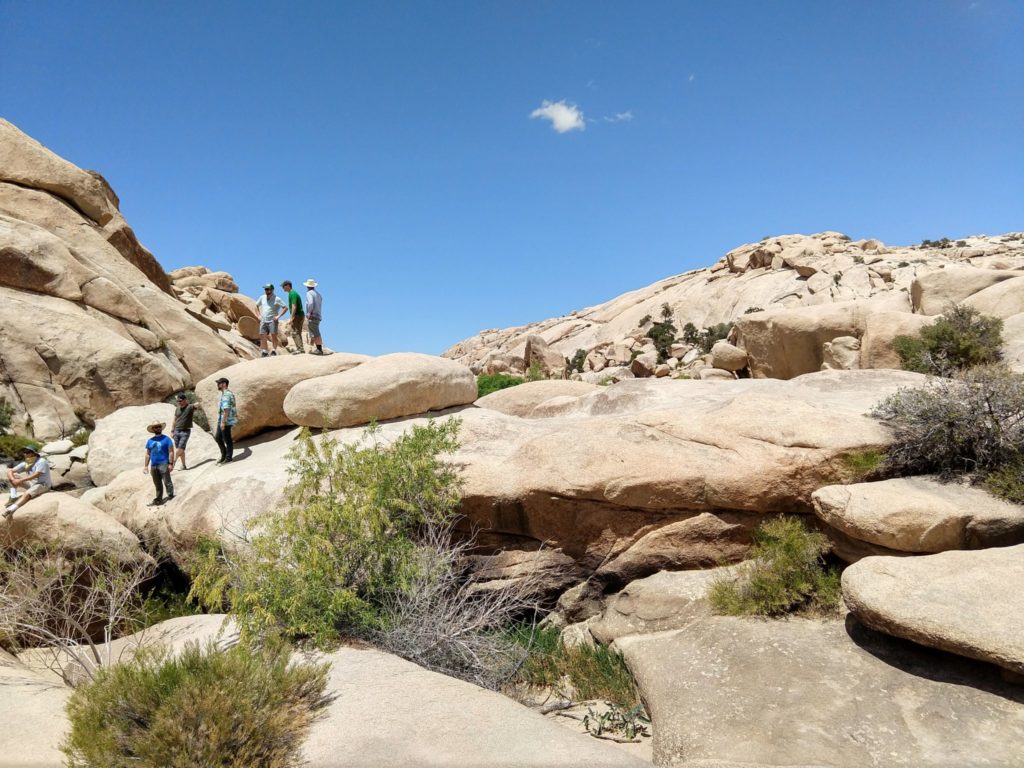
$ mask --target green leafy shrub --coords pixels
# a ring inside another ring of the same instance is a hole
[[[531,686],[558,689],[567,679],[576,698],[581,700],[604,699],[628,710],[642,705],[636,684],[621,654],[603,645],[566,647],[561,643],[559,629],[522,623],[511,632],[517,642],[530,651],[518,674],[517,682]]]
[[[759,525],[752,535],[751,559],[737,578],[721,578],[710,586],[708,597],[713,609],[718,613],[729,615],[756,615],[774,617],[796,612],[827,614],[838,610],[840,591],[838,572],[826,566],[823,558],[829,548],[827,538],[821,533],[809,531],[801,520],[791,517],[781,517]]]
[[[587,354],[586,350],[582,349],[577,349],[572,358],[566,358],[566,367],[569,372],[575,371],[581,373],[582,373]]]
[[[673,314],[670,305],[664,302],[661,309],[661,320],[653,324],[646,334],[652,339],[657,351],[658,362],[664,362],[670,355],[671,346],[676,343],[676,337],[677,329],[673,322]]]
[[[868,479],[874,479],[885,462],[885,452],[869,449],[846,454],[841,458],[847,472],[849,482],[861,482]]]
[[[874,407],[873,415],[889,423],[893,430],[893,439],[887,453],[886,466],[897,474],[936,473],[948,477],[964,473],[990,473],[1014,462],[1024,454],[1024,376],[1012,373],[1005,365],[981,366],[964,371],[951,378],[934,378],[921,388],[901,389]]]
[[[222,651],[212,642],[203,647],[191,642],[176,657],[166,650],[144,649],[131,661],[100,670],[94,680],[74,690],[67,706],[71,729],[62,747],[71,768],[217,768],[284,768],[298,763],[302,741],[318,712],[326,705],[327,665],[290,664],[288,648],[278,645],[252,650],[243,644]]]
[[[91,434],[91,430],[85,429],[80,429],[72,434],[71,439],[73,445],[77,447],[88,444],[89,438]]]
[[[699,345],[702,350],[705,354],[709,353],[716,342],[726,339],[733,328],[733,324],[729,323],[720,323],[704,329],[700,336]]]
[[[525,375],[525,381],[528,382],[538,381],[548,379],[539,361],[535,360],[530,363]]]
[[[956,241],[956,246],[961,248],[965,248],[968,244],[965,240],[961,239]]]
[[[922,248],[946,248],[951,246],[952,242],[949,238],[944,238],[933,240],[926,239],[922,240],[921,245]]]
[[[314,440],[304,429],[292,450],[287,507],[259,519],[248,553],[233,562],[221,555],[208,556],[194,575],[193,595],[211,597],[220,582],[245,636],[258,637],[269,631],[295,639],[308,638],[321,647],[332,643],[341,635],[381,629],[383,622],[381,607],[388,598],[414,585],[420,563],[416,539],[424,529],[451,524],[459,501],[459,484],[455,468],[443,457],[457,450],[458,419],[415,426],[389,444],[380,439],[378,426],[369,427],[360,443],[344,445],[327,435]]]
[[[0,398],[0,434],[5,434],[10,427],[14,413],[14,408],[4,398]]]
[[[524,383],[524,378],[501,373],[494,374],[484,374],[477,377],[478,397],[482,397],[496,391]]]
[[[980,365],[986,365],[998,362],[1002,357],[1002,319],[982,315],[977,309],[964,305],[955,305],[932,324],[923,328],[919,337],[897,336],[894,341],[894,348],[900,358],[904,369],[933,375],[948,376],[957,371]]]
[[[987,474],[983,481],[984,488],[994,495],[1008,501],[1018,504],[1024,504],[1024,457],[1019,456]]]
[[[638,324],[638,328],[642,328],[652,321],[652,316],[648,314],[641,318]]]
[[[0,436],[0,456],[5,456],[20,459],[22,450],[26,447],[31,447],[37,450],[41,449],[41,443],[33,439],[14,434],[5,434]]]

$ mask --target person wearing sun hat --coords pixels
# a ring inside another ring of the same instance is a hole
[[[28,446],[22,450],[23,461],[7,471],[7,478],[12,488],[12,494],[20,487],[25,489],[5,508],[4,517],[10,519],[16,510],[32,499],[52,489],[52,483],[49,464],[46,459],[42,458],[36,449]]]
[[[171,474],[175,460],[175,453],[174,442],[167,436],[163,434],[164,422],[153,422],[147,426],[147,431],[154,435],[147,440],[144,467],[144,473],[150,473],[156,490],[156,496],[147,506],[158,506],[164,502],[164,491],[166,488],[166,501],[174,499],[174,490]]]
[[[311,354],[324,355],[320,331],[320,324],[322,316],[322,297],[316,289],[318,284],[314,279],[309,278],[302,284],[308,289],[306,297],[306,315],[307,327],[311,343],[317,348]]]

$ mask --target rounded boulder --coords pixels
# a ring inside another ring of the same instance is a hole
[[[301,382],[292,387],[284,402],[285,415],[297,425],[320,428],[341,428],[417,414],[472,403],[477,397],[476,380],[470,369],[464,365],[448,359],[417,353],[396,353],[379,357],[350,370]]]

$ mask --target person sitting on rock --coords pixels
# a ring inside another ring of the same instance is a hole
[[[52,489],[52,482],[49,463],[33,447],[27,447],[22,450],[23,461],[7,470],[7,478],[12,487],[12,493],[20,487],[24,491],[15,497],[13,502],[6,507],[4,517],[10,519],[15,511],[30,500]]]
[[[164,489],[166,488],[166,501],[174,499],[174,490],[171,475],[175,461],[175,453],[174,442],[162,432],[165,425],[161,422],[155,422],[147,426],[147,430],[155,436],[147,440],[144,468],[144,473],[150,473],[156,490],[156,496],[147,506],[158,506],[164,502]]]
[[[193,425],[194,405],[189,403],[187,395],[183,392],[177,395],[177,406],[175,410],[173,426],[173,439],[176,452],[176,460],[180,457],[182,470],[187,470],[186,461],[186,448]]]
[[[306,297],[306,316],[308,323],[308,331],[311,342],[317,348],[311,354],[320,355],[324,354],[320,332],[320,324],[322,317],[322,296],[316,289],[318,283],[311,278],[306,280],[303,284],[308,289]]]
[[[282,289],[288,292],[287,304],[290,315],[290,337],[295,347],[290,354],[300,354],[304,352],[302,333],[305,316],[302,301],[298,292],[293,289],[291,280],[282,281]]]
[[[221,458],[218,464],[231,463],[233,456],[233,449],[232,428],[237,422],[236,400],[234,394],[228,389],[229,380],[223,377],[216,380],[216,384],[221,393],[218,408],[218,420],[215,435],[215,439],[221,451]]]
[[[264,289],[264,295],[259,298],[256,303],[260,313],[260,339],[261,357],[276,356],[278,344],[278,323],[287,310],[287,306],[274,292],[274,284],[265,284]],[[268,352],[268,340],[273,348]]]

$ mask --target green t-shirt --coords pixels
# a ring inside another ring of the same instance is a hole
[[[287,301],[289,310],[291,312],[291,316],[296,317],[304,316],[303,305],[299,293],[294,289],[289,292]]]

